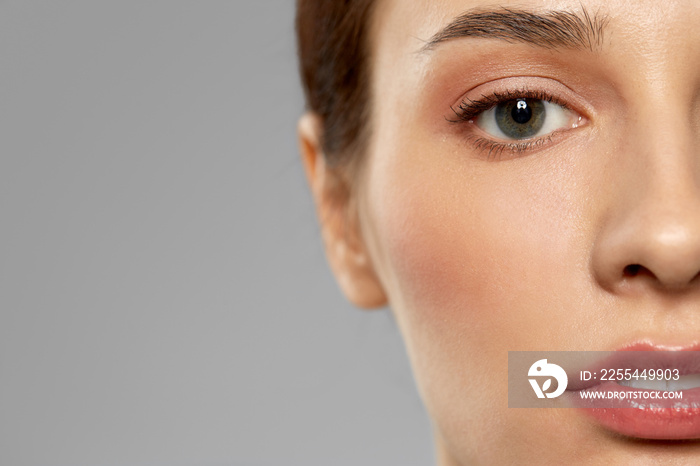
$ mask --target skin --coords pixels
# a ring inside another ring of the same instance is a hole
[[[301,151],[322,224],[327,257],[343,291],[357,306],[369,308],[390,304],[403,336],[420,392],[433,421],[438,465],[584,462],[592,464],[696,464],[700,456],[698,442],[653,442],[622,438],[573,409],[508,409],[507,404],[507,353],[518,350],[613,350],[640,341],[669,346],[697,344],[700,327],[700,115],[700,4],[693,1],[518,1],[516,7],[537,11],[549,9],[601,12],[609,18],[602,44],[594,49],[550,49],[493,39],[465,38],[447,41],[427,52],[420,52],[426,41],[455,17],[475,7],[494,8],[511,2],[451,0],[379,0],[372,22],[372,134],[347,196],[338,195],[337,187],[348,175],[326,167],[318,142],[322,123],[312,114],[304,115],[299,125]],[[545,91],[564,101],[581,119],[578,128],[562,128],[545,144],[517,154],[505,151],[496,159],[474,145],[474,134],[495,140],[473,124],[448,122],[462,97],[525,87]],[[625,275],[626,265],[641,265],[637,275]]]

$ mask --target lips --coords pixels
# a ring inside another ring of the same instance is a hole
[[[569,374],[569,385],[565,396],[576,406],[605,428],[626,436],[637,438],[675,440],[700,438],[700,344],[670,351],[665,347],[643,343],[631,346],[618,351],[609,353],[596,361],[580,364],[577,371]],[[591,380],[581,380],[582,371],[588,371]],[[653,381],[648,375],[653,370]],[[639,378],[633,378],[636,370]],[[646,377],[639,377],[644,371]],[[680,392],[682,398],[676,398]]]

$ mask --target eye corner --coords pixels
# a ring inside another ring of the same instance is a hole
[[[573,111],[574,114],[575,112],[576,120],[572,124],[570,128],[571,129],[576,129],[578,128],[587,126],[589,124],[590,120],[589,118],[583,115],[579,112]]]

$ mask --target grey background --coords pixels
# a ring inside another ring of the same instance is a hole
[[[433,463],[429,423],[417,395],[398,332],[388,310],[369,312],[353,309],[340,294],[324,260],[319,234],[297,154],[294,124],[303,107],[296,69],[293,35],[293,1],[0,1],[0,465],[423,465]]]

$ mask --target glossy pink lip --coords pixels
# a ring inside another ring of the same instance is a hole
[[[573,382],[568,388],[566,395],[574,405],[593,418],[605,428],[626,436],[647,439],[700,439],[700,388],[682,390],[683,398],[679,400],[620,399],[618,400],[582,399],[581,392],[597,393],[606,392],[616,392],[629,396],[634,396],[653,391],[620,385],[613,381]],[[592,372],[600,371],[604,369],[657,369],[678,368],[680,375],[700,373],[700,344],[680,348],[675,347],[671,350],[667,347],[643,343],[625,347],[594,363],[584,367]]]

